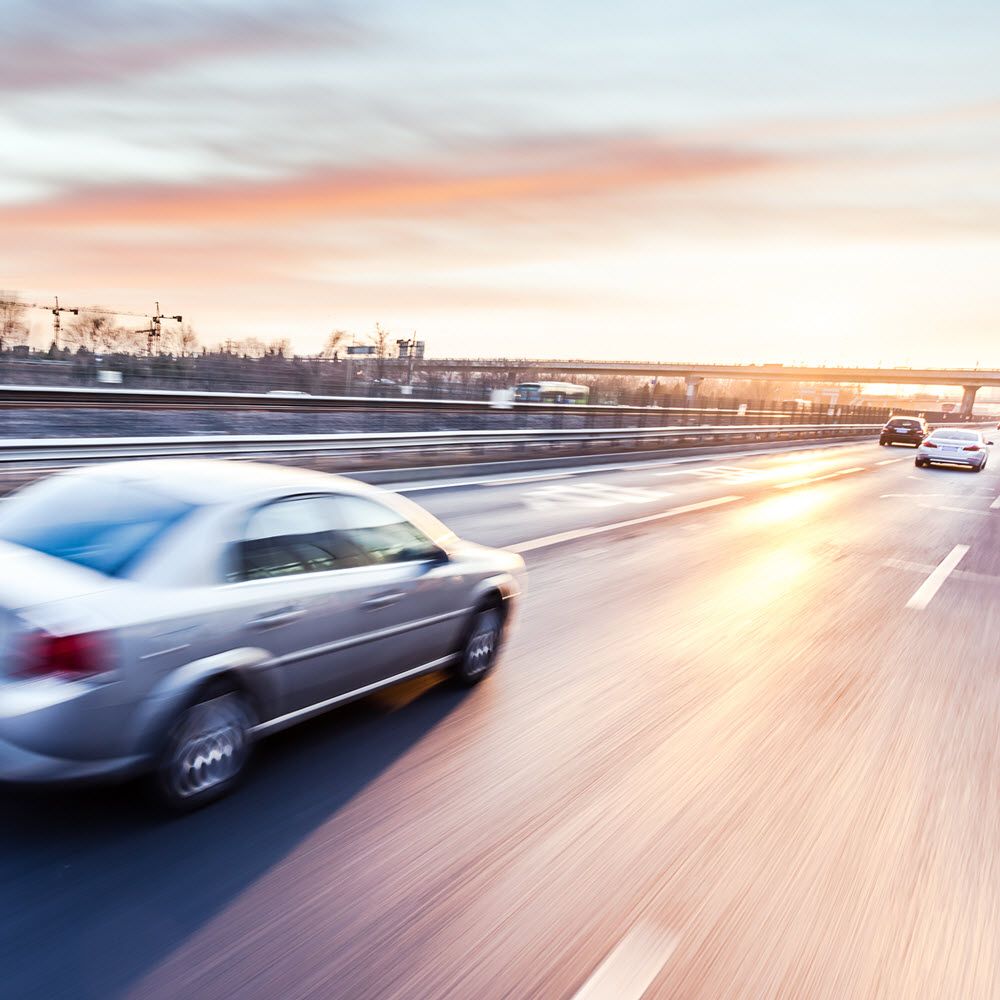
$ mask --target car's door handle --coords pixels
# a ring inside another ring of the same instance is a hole
[[[304,608],[296,606],[288,606],[264,613],[252,619],[249,623],[251,627],[260,628],[276,628],[296,621],[304,616],[306,612]]]
[[[387,592],[375,596],[362,602],[360,606],[365,610],[378,610],[395,604],[406,595],[402,592]]]

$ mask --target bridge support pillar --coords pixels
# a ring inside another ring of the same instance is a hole
[[[972,415],[976,394],[980,386],[976,385],[968,385],[963,387],[963,394],[959,412],[961,416],[968,417]]]
[[[687,405],[693,404],[696,399],[698,393],[698,389],[704,380],[702,376],[689,375],[685,377],[685,394]]]

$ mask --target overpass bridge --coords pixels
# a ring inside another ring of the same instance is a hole
[[[424,359],[420,364],[421,369],[429,371],[484,371],[516,373],[517,378],[574,375],[617,375],[647,377],[668,377],[685,379],[690,398],[695,396],[699,385],[706,379],[739,379],[757,381],[821,382],[839,384],[891,384],[913,386],[958,386],[964,390],[959,413],[971,415],[977,391],[982,387],[1000,388],[1000,371],[982,369],[789,366],[778,364],[718,364],[532,359],[479,359]]]

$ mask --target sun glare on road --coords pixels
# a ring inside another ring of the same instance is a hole
[[[775,495],[748,507],[742,513],[742,520],[749,526],[760,528],[783,525],[808,517],[829,504],[833,498],[832,491],[815,489]]]

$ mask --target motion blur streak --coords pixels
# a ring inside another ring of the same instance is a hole
[[[766,479],[779,464],[772,456],[725,461],[764,477],[740,486],[742,501],[593,535],[529,553],[526,598],[501,670],[467,695],[425,678],[274,738],[242,792],[182,822],[159,825],[122,792],[88,793],[68,799],[4,798],[0,815],[0,877],[5,903],[4,987],[11,996],[185,998],[573,998],[638,926],[663,930],[646,998],[796,997],[991,998],[1000,995],[1000,699],[994,640],[999,627],[998,471],[913,470],[912,461],[883,466],[877,445],[836,449],[839,466],[866,470],[778,495]],[[460,535],[488,544],[606,524],[616,511],[560,507],[528,512],[521,499],[532,483],[425,492],[420,498]],[[652,512],[718,498],[733,487],[694,474],[670,478],[670,493]],[[922,612],[904,607],[923,579],[960,543],[970,548]],[[588,478],[623,487],[662,487],[654,472],[633,468]],[[984,514],[920,508],[925,492]],[[755,518],[754,510],[774,513],[778,496],[788,518]]]

